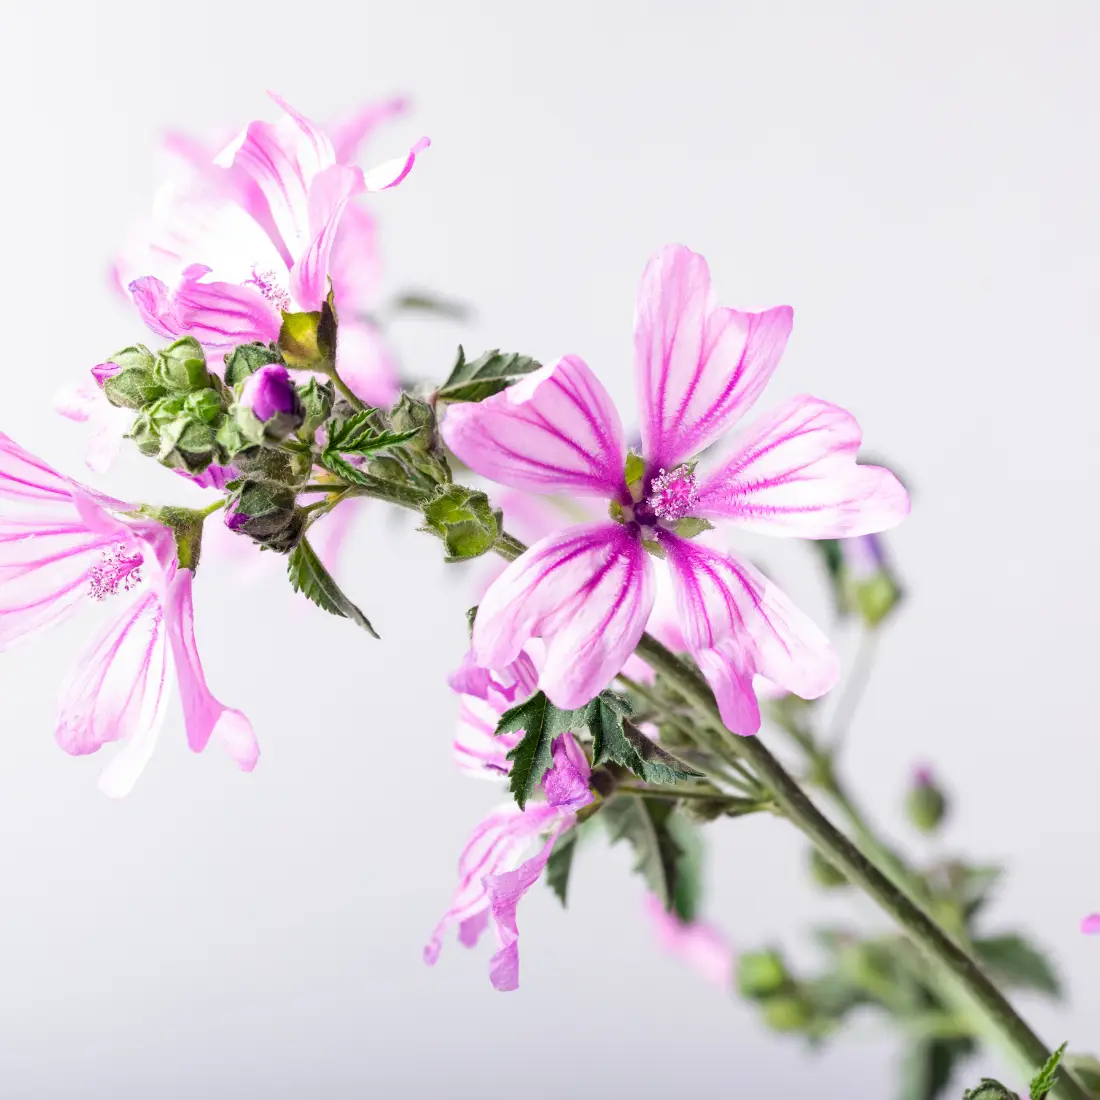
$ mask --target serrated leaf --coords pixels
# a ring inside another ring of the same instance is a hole
[[[577,828],[572,828],[559,835],[545,867],[544,876],[548,885],[565,908],[567,902],[567,893],[572,864],[576,849],[578,834]]]
[[[563,711],[553,705],[541,690],[529,699],[505,712],[501,717],[495,731],[497,735],[507,732],[523,732],[523,738],[507,755],[513,764],[510,774],[510,789],[518,806],[522,810],[552,764],[552,742],[556,736],[579,726],[583,718],[583,711]]]
[[[685,855],[668,824],[675,805],[667,800],[630,795],[614,796],[604,805],[600,815],[608,824],[612,841],[626,840],[633,847],[636,857],[635,870],[642,874],[650,888],[668,910],[673,907],[680,875],[680,861]]]
[[[303,537],[288,558],[288,576],[293,587],[326,611],[338,616],[347,618],[377,639],[378,635],[365,615],[343,592],[321,561],[307,539]]]
[[[502,353],[496,349],[487,352],[475,360],[466,360],[464,350],[460,345],[456,362],[449,376],[437,393],[437,400],[448,402],[477,402],[502,391],[519,378],[541,368],[541,364],[532,358],[515,353]]]
[[[327,429],[328,439],[325,450],[332,453],[360,455],[366,455],[407,442],[419,434],[422,429],[416,428],[408,431],[396,432],[378,429],[375,422],[376,409],[359,410],[347,418],[330,422]]]
[[[1048,1059],[1044,1065],[1032,1079],[1029,1085],[1030,1100],[1044,1100],[1054,1086],[1058,1079],[1058,1071],[1068,1043],[1064,1042]]]
[[[628,720],[633,708],[627,700],[611,691],[605,690],[588,704],[585,710],[585,722],[593,738],[593,764],[597,765],[611,761],[627,768],[647,783],[669,784],[703,775],[665,750],[643,734]]]
[[[944,1092],[958,1063],[974,1051],[973,1040],[958,1038],[933,1038],[920,1040],[911,1047],[905,1056],[899,1100],[937,1100]]]
[[[1018,934],[1012,933],[975,939],[973,943],[975,954],[993,976],[1009,987],[1035,990],[1056,997],[1060,996],[1061,989],[1059,980],[1050,963],[1040,951]]]
[[[322,466],[346,482],[364,487],[373,487],[378,485],[378,480],[335,452],[325,452],[321,456]]]

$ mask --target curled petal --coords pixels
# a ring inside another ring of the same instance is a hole
[[[424,960],[429,965],[434,965],[441,949],[443,937],[451,926],[463,929],[462,943],[471,947],[486,925],[490,904],[485,880],[487,876],[513,869],[518,866],[533,840],[542,832],[560,819],[561,811],[544,803],[530,803],[525,811],[520,811],[512,802],[495,811],[478,824],[461,852],[458,866],[459,880],[450,905],[438,924],[424,950]]]
[[[165,613],[168,635],[176,668],[188,744],[193,751],[201,752],[213,733],[218,737],[242,770],[251,771],[257,762],[259,750],[251,724],[244,714],[221,703],[209,691],[195,641],[192,589],[193,575],[189,569],[179,569],[168,585]]]
[[[491,702],[501,712],[525,700],[537,690],[539,674],[530,653],[522,652],[512,661],[497,670],[478,665],[472,646],[465,654],[461,665],[448,678],[448,684],[455,692]]]
[[[169,694],[167,643],[160,604],[153,592],[146,590],[96,638],[62,687],[56,730],[57,741],[65,751],[75,755],[91,753],[110,741],[126,741],[100,777],[99,788],[112,798],[127,795],[151,757],[163,723]]]
[[[448,410],[442,429],[445,440],[458,457],[478,473],[505,486],[541,493],[566,492],[617,498],[623,493],[625,452],[621,422],[609,395],[584,361],[575,356],[567,356],[554,365],[541,368],[505,390],[481,402],[457,404]]]
[[[820,696],[836,684],[840,670],[834,649],[819,629],[774,585],[748,563],[670,535],[662,540],[674,581],[678,609],[686,643],[714,692],[723,720],[731,731],[745,735],[756,733],[760,723],[759,710],[752,684],[753,673],[758,673],[791,692],[809,700]]]
[[[384,101],[367,104],[347,119],[329,128],[337,162],[342,163],[353,162],[359,157],[360,147],[380,124],[404,112],[409,104],[405,97],[394,97]]]
[[[364,174],[365,189],[370,192],[375,192],[393,187],[399,184],[408,176],[415,164],[418,154],[428,148],[431,143],[429,138],[421,137],[410,149],[406,157],[389,160],[378,165]]]
[[[655,596],[653,569],[640,542],[618,524],[595,524],[570,528],[537,543],[515,561],[493,582],[480,605],[473,632],[473,645],[479,663],[487,667],[500,667],[512,662],[529,639],[540,636],[546,643],[546,656],[539,682],[554,705],[564,708],[578,708],[604,689],[621,669],[643,633]]]
[[[644,452],[652,468],[670,468],[698,453],[730,427],[757,399],[779,362],[793,323],[793,310],[783,305],[758,314],[740,312],[714,305],[709,269],[704,258],[679,245],[669,245],[654,256],[645,269],[638,295],[635,322],[635,377]]]
[[[543,788],[549,805],[571,810],[575,810],[592,803],[594,799],[588,785],[591,769],[587,758],[572,734],[566,733],[555,738],[552,747],[552,766],[546,773],[542,781]]]
[[[176,313],[169,288],[161,279],[148,275],[137,278],[130,282],[127,288],[135,306],[145,324],[160,336],[170,339],[176,339],[183,334],[183,329]]]
[[[699,921],[684,922],[674,913],[669,912],[658,897],[649,893],[645,900],[645,910],[658,942],[663,950],[687,964],[708,981],[722,988],[729,989],[733,980],[733,951],[725,936],[715,926]]]
[[[845,410],[817,398],[802,396],[792,399],[753,426],[738,443],[735,454],[705,478],[698,491],[694,515],[732,518],[741,525],[770,535],[790,535],[805,538],[845,538],[881,531],[897,525],[909,513],[908,493],[894,475],[886,469],[855,463],[862,436],[856,420]]]

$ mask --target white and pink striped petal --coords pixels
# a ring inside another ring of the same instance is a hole
[[[706,476],[698,490],[693,514],[706,517],[728,518],[749,529],[767,534],[808,538],[849,538],[895,527],[910,511],[907,491],[889,470],[856,462],[862,436],[855,418],[842,408],[808,395],[791,399],[752,426],[737,442],[735,452],[717,469]]]
[[[444,439],[459,458],[479,474],[504,486],[541,493],[562,492],[619,499],[625,491],[624,478],[625,446],[620,418],[606,390],[581,358],[568,355],[554,364],[542,368],[485,401],[459,404],[449,407],[442,429]]]
[[[556,706],[573,709],[586,703],[608,685],[632,653],[646,625],[656,595],[653,568],[642,545],[625,527],[610,522],[573,527],[536,543],[495,580],[480,603],[473,631],[473,645],[479,664],[495,669],[512,662],[529,640],[538,637],[546,642],[546,658],[540,673],[540,685]]]
[[[706,259],[679,245],[666,246],[650,260],[643,275],[637,301],[635,324],[635,378],[644,454],[652,470],[672,468],[702,451],[736,422],[757,399],[770,378],[784,350],[794,318],[790,307],[780,306],[761,313],[745,313],[715,305]]]

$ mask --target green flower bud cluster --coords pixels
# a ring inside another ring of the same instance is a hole
[[[813,1005],[790,973],[781,954],[772,948],[763,951],[743,953],[738,960],[736,974],[737,987],[745,998],[759,1003],[764,1020],[771,1029],[781,1032],[806,1032],[812,1030],[816,1020],[816,1013]]]

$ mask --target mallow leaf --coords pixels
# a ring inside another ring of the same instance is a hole
[[[560,834],[547,861],[544,874],[547,884],[558,898],[564,908],[567,903],[567,894],[570,875],[578,838],[578,829],[574,827]]]
[[[627,841],[635,851],[635,870],[642,874],[650,888],[667,909],[673,909],[683,869],[682,864],[685,854],[670,825],[675,803],[660,798],[619,794],[607,801],[599,816],[607,822],[613,844],[621,839]]]
[[[966,1038],[937,1038],[918,1039],[905,1054],[902,1078],[901,1100],[936,1100],[943,1095],[958,1064],[974,1051],[974,1042]]]
[[[376,409],[364,409],[356,412],[346,418],[331,421],[327,427],[328,439],[325,450],[330,453],[361,455],[369,455],[381,450],[402,444],[420,434],[420,428],[398,432],[381,429],[375,424]]]
[[[377,634],[366,616],[343,592],[326,568],[306,538],[302,537],[288,558],[288,576],[294,589],[302,593],[320,607],[334,615],[347,618],[376,638]]]
[[[1030,1100],[1044,1100],[1057,1082],[1059,1068],[1068,1044],[1064,1042],[1051,1056],[1032,1079],[1029,1085]]]
[[[524,737],[507,755],[513,764],[510,774],[510,789],[518,806],[522,811],[552,764],[552,741],[560,734],[579,727],[583,720],[583,711],[560,710],[549,701],[543,692],[539,691],[526,701],[508,710],[501,716],[495,731],[498,735],[507,732],[523,732]]]
[[[437,400],[448,402],[477,402],[502,391],[519,378],[541,368],[541,364],[532,358],[515,353],[503,353],[496,349],[486,352],[475,360],[466,360],[464,349],[460,345],[455,365],[450,374],[437,393]]]
[[[648,783],[667,784],[704,775],[668,752],[643,734],[629,719],[633,709],[626,699],[606,689],[588,704],[585,710],[585,722],[593,739],[593,766],[612,761],[628,769]]]
[[[1059,979],[1047,958],[1019,934],[1010,933],[1002,935],[975,939],[973,943],[975,954],[992,975],[1009,987],[1034,990],[1056,997],[1060,996],[1061,990]]]

